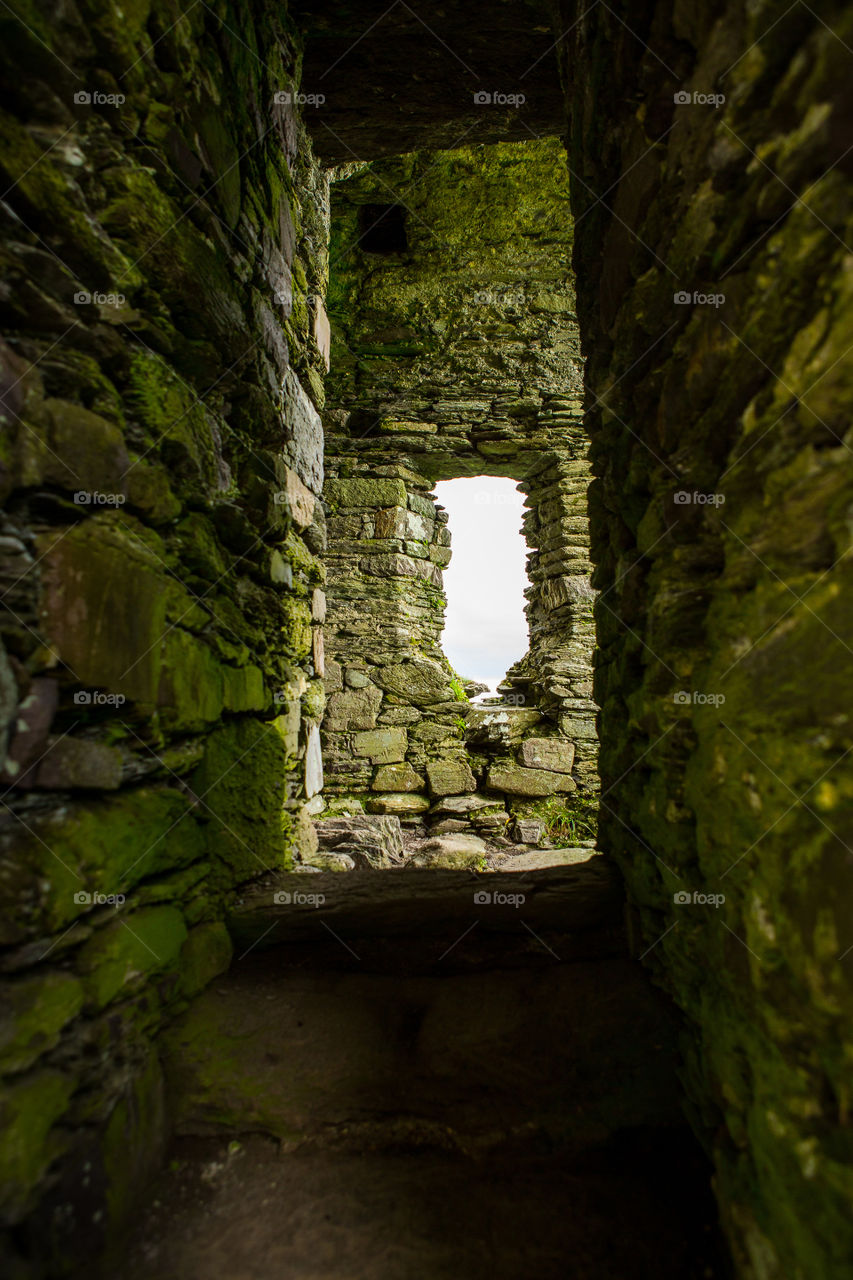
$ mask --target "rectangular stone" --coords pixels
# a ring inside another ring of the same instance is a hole
[[[291,468],[284,466],[279,475],[282,488],[274,494],[275,505],[284,507],[297,530],[302,531],[310,526],[313,520],[316,499],[314,495]]]
[[[384,727],[356,733],[353,738],[353,753],[357,756],[367,757],[375,764],[383,764],[401,762],[406,758],[407,736],[405,729],[398,727]]]
[[[377,509],[393,507],[405,507],[407,503],[407,493],[404,483],[400,480],[359,478],[344,480],[331,480],[327,482],[324,495],[329,503],[338,507],[360,507]]]
[[[546,797],[561,791],[570,791],[575,789],[575,783],[570,776],[544,770],[527,768],[514,764],[505,764],[491,766],[488,776],[488,788],[512,794],[536,797]]]
[[[530,738],[521,743],[520,756],[521,763],[530,768],[543,769],[560,773],[571,773],[575,754],[575,744],[563,738]]]
[[[322,491],[324,475],[323,460],[324,437],[322,423],[318,412],[293,371],[288,369],[282,384],[285,438],[284,451],[290,466],[312,493],[319,495]]]

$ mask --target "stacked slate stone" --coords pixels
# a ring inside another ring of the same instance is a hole
[[[197,14],[177,22],[164,7],[99,5],[96,20],[72,7],[57,23],[3,13],[0,50],[5,88],[0,163],[4,341],[0,342],[0,501],[0,705],[2,964],[0,1222],[12,1228],[31,1213],[40,1249],[56,1260],[82,1225],[67,1209],[68,1187],[109,1185],[111,1209],[133,1202],[130,1190],[160,1158],[164,1117],[157,1031],[230,960],[231,946],[222,918],[237,883],[310,854],[316,841],[305,804],[319,787],[324,565],[322,399],[328,349],[322,297],[327,265],[328,189],[290,92],[298,82],[299,36],[284,14],[227,5],[221,14],[230,42]],[[111,1215],[87,1211],[85,1254],[98,1253]]]
[[[597,788],[595,710],[591,695],[594,638],[586,508],[589,474],[581,395],[582,367],[569,265],[572,231],[563,156],[556,140],[410,156],[380,163],[334,184],[329,305],[332,316],[333,357],[325,419],[327,443],[325,503],[328,527],[327,714],[322,728],[327,794],[334,804],[355,799],[370,812],[396,814],[409,824],[502,833],[512,814],[526,811],[544,798]],[[526,496],[523,532],[529,547],[527,600],[530,651],[506,679],[507,705],[486,731],[439,647],[445,607],[441,570],[451,558],[446,516],[430,494],[435,480],[485,474],[512,477]],[[358,236],[390,190],[406,190],[406,248],[386,253],[364,248]],[[525,736],[552,744],[544,754],[520,750]]]

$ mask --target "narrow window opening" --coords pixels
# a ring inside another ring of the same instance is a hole
[[[448,513],[453,556],[443,578],[448,600],[442,646],[451,664],[463,679],[485,684],[493,695],[510,667],[523,657],[528,647],[528,631],[524,610],[524,592],[528,585],[526,570],[526,545],[520,530],[523,498],[512,479],[485,476],[440,482],[435,486],[438,500]]]
[[[359,213],[359,245],[364,252],[386,255],[405,251],[407,247],[407,239],[404,207],[398,204],[385,204],[369,203],[361,206]]]

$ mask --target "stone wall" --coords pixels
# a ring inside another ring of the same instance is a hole
[[[850,1274],[853,1156],[848,1097],[851,1053],[851,717],[851,399],[851,14],[848,6],[734,2],[692,7],[662,0],[642,5],[559,6],[558,31],[577,23],[561,46],[570,101],[569,157],[575,220],[575,257],[594,467],[591,514],[600,652],[595,689],[601,707],[602,845],[619,859],[634,907],[638,952],[684,1010],[688,1083],[696,1123],[715,1159],[717,1191],[741,1276],[816,1280]]]
[[[333,186],[329,308],[333,355],[325,419],[328,436],[326,502],[329,534],[328,713],[323,729],[329,792],[363,794],[369,810],[429,818],[440,826],[474,817],[493,828],[532,799],[596,787],[595,709],[591,699],[592,615],[586,510],[587,444],[581,421],[581,369],[569,260],[572,238],[568,191],[559,143],[543,140],[410,155],[360,168]],[[527,496],[529,654],[508,675],[509,702],[484,727],[479,709],[469,708],[440,648],[445,606],[441,571],[451,558],[447,518],[430,493],[436,480],[478,474],[510,476]],[[524,735],[549,739],[548,760],[560,768],[538,767],[520,751]]]
[[[317,661],[323,604],[322,441],[323,301],[327,256],[327,190],[291,96],[297,82],[300,44],[282,9],[144,4],[86,7],[27,6],[27,20],[0,13],[4,90],[0,114],[2,378],[0,692],[3,870],[0,1200],[4,1225],[15,1227],[17,1243],[60,1272],[69,1254],[96,1253],[132,1204],[135,1187],[160,1152],[165,1123],[154,1037],[166,1019],[229,962],[230,944],[220,915],[236,884],[312,848],[304,801],[318,787],[318,725],[325,700]]]

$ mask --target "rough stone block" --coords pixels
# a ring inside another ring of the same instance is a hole
[[[546,797],[561,791],[570,791],[575,789],[575,783],[569,776],[544,770],[527,768],[512,763],[492,765],[487,776],[489,788],[510,794],[535,797]]]
[[[452,870],[474,870],[481,866],[486,853],[486,843],[476,835],[452,834],[432,839],[426,842],[406,863],[407,868],[423,868],[428,867]]]
[[[451,761],[429,762],[426,767],[430,790],[433,796],[444,796],[455,795],[476,790],[476,781],[468,764],[464,761]]]
[[[378,816],[359,815],[337,817],[321,820],[315,824],[320,850],[324,853],[338,855],[347,854],[358,869],[380,869],[390,867],[400,863],[403,857],[403,845],[399,819],[393,816]]]
[[[309,732],[305,756],[305,767],[304,778],[305,794],[308,800],[323,790],[323,764],[319,730],[318,726],[312,726]]]
[[[285,433],[284,451],[290,465],[304,485],[316,496],[322,492],[324,475],[323,462],[324,436],[320,416],[292,369],[288,369],[283,380],[283,414]]]
[[[39,612],[42,630],[58,658],[75,673],[81,684],[154,705],[160,678],[161,642],[165,630],[166,574],[156,557],[147,551],[143,538],[132,538],[131,517],[121,516],[126,529],[116,527],[111,517],[97,515],[67,533],[49,534],[38,541],[42,575],[42,592]]]
[[[372,509],[406,506],[407,500],[406,488],[402,481],[386,479],[350,479],[348,480],[330,480],[326,485],[324,496],[331,506],[340,508],[357,507]]]
[[[430,706],[453,698],[449,672],[439,663],[424,656],[418,656],[410,661],[384,666],[377,672],[376,679],[384,690],[415,706]]]
[[[530,738],[521,743],[520,760],[526,767],[544,769],[555,772],[570,773],[574,762],[575,748],[574,744],[566,739],[556,738]]]
[[[361,730],[373,728],[376,723],[376,719],[382,699],[381,691],[373,685],[363,689],[349,689],[333,694],[329,701],[324,722],[324,728],[329,731],[336,731],[352,729]]]
[[[314,494],[290,467],[279,468],[278,478],[283,487],[275,493],[276,504],[284,508],[296,529],[302,532],[313,523],[316,500]]]
[[[408,763],[383,764],[378,770],[372,784],[372,790],[380,792],[415,792],[422,791],[425,785],[424,780]]]
[[[414,794],[396,793],[372,796],[367,801],[367,807],[370,813],[384,814],[419,815],[429,810],[429,802],[428,797]]]
[[[368,757],[372,763],[381,764],[399,762],[405,759],[407,740],[406,729],[399,727],[382,727],[355,734],[353,738],[353,753],[357,756]]]
[[[122,773],[121,755],[117,750],[101,743],[67,736],[61,739],[48,740],[48,750],[38,767],[37,786],[51,789],[73,789],[116,790],[120,785]]]

